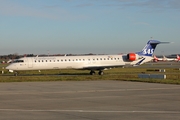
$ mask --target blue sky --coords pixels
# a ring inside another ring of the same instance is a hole
[[[136,51],[140,51],[151,37],[158,40],[174,42],[174,44],[160,45],[156,48],[155,54],[163,54],[180,53],[180,1],[178,0],[0,0],[0,55],[19,53],[17,54],[48,54],[48,52],[51,54],[84,54],[82,53],[111,54],[126,53]]]

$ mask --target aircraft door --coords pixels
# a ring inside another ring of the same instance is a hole
[[[120,62],[120,58],[116,58],[116,62]]]
[[[88,58],[88,64],[91,64],[91,60],[92,59]]]
[[[28,67],[31,68],[33,67],[33,59],[32,58],[28,58]]]
[[[92,64],[95,64],[96,62],[96,58],[93,58],[92,60]]]
[[[95,64],[96,63],[96,59],[94,58],[88,58],[88,64]]]

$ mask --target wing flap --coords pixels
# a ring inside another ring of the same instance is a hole
[[[123,65],[113,65],[109,66],[93,66],[83,67],[83,69],[90,70],[102,70],[114,68],[121,67],[125,66]]]

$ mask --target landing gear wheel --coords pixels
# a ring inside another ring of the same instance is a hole
[[[96,72],[91,70],[90,73],[90,75],[94,75],[95,73]]]
[[[17,76],[18,74],[18,72],[14,72],[14,76]]]
[[[99,75],[103,75],[105,73],[103,71],[99,71],[98,73]]]

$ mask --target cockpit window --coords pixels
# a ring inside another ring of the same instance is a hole
[[[21,63],[25,61],[23,60],[17,60],[13,61],[13,63]]]

